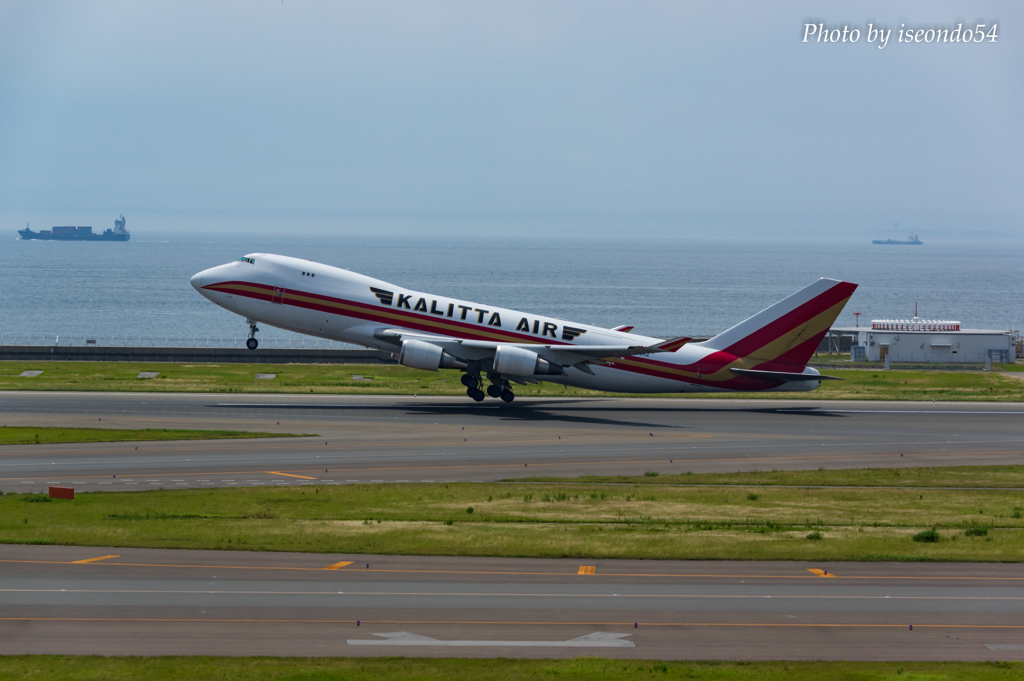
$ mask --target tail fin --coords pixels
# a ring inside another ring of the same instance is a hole
[[[822,278],[709,340],[699,344],[704,347],[730,354],[741,360],[745,368],[780,371],[792,371],[793,366],[803,368],[857,287],[852,283]]]

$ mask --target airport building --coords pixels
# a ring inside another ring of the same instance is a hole
[[[911,319],[873,319],[870,327],[832,329],[833,333],[852,336],[851,361],[882,361],[917,362],[974,362],[1013,363],[1017,356],[1019,333],[1009,330],[962,329],[960,321],[940,320],[928,320],[915,317]]]

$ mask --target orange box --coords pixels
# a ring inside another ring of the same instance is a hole
[[[61,487],[52,486],[48,489],[50,498],[74,500],[74,488],[70,487]]]

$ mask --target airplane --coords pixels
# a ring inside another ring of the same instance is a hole
[[[355,344],[392,353],[401,365],[424,370],[459,369],[469,397],[478,402],[487,395],[510,403],[514,400],[513,384],[526,385],[544,381],[599,391],[626,393],[672,393],[810,391],[830,378],[805,365],[858,285],[823,277],[762,311],[707,340],[695,343],[688,336],[665,339],[632,334],[632,326],[606,328],[410,290],[344,269],[287,256],[254,253],[198,273],[190,279],[193,287],[212,302],[245,318],[249,326],[248,349],[257,349],[258,323],[316,337]]]

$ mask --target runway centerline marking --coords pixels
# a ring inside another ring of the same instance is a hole
[[[949,596],[929,595],[919,596],[804,594],[782,595],[756,594],[683,594],[668,593],[652,594],[605,593],[503,592],[455,592],[355,591],[229,590],[196,589],[186,590],[130,589],[36,589],[0,588],[0,593],[58,593],[101,594],[214,595],[239,596],[263,595],[296,596],[410,596],[445,598],[460,597],[478,598],[487,597],[564,598],[653,599],[719,599],[742,600],[850,600],[867,601],[874,600],[897,601],[906,600],[919,601],[1023,601],[1024,597],[998,596]]]
[[[290,619],[155,618],[109,618],[35,617],[25,616],[21,617],[0,617],[0,621],[77,622],[190,623],[242,623],[265,624],[355,624],[357,620]],[[788,628],[868,628],[905,629],[907,624],[871,623],[785,623],[715,622],[645,622],[644,627],[752,627],[767,628],[771,627]],[[633,627],[633,621],[599,622],[559,621],[476,621],[454,620],[362,620],[361,624],[388,625],[489,625],[506,626],[510,625],[561,626],[614,626]],[[914,624],[919,629],[929,628],[948,629],[990,629],[1023,630],[1024,625],[928,624]]]
[[[72,561],[72,564],[89,564],[97,562],[117,558],[121,555],[108,555],[74,561]]]
[[[266,471],[267,474],[277,475],[310,480],[317,480],[318,478],[294,474],[275,471]]]

